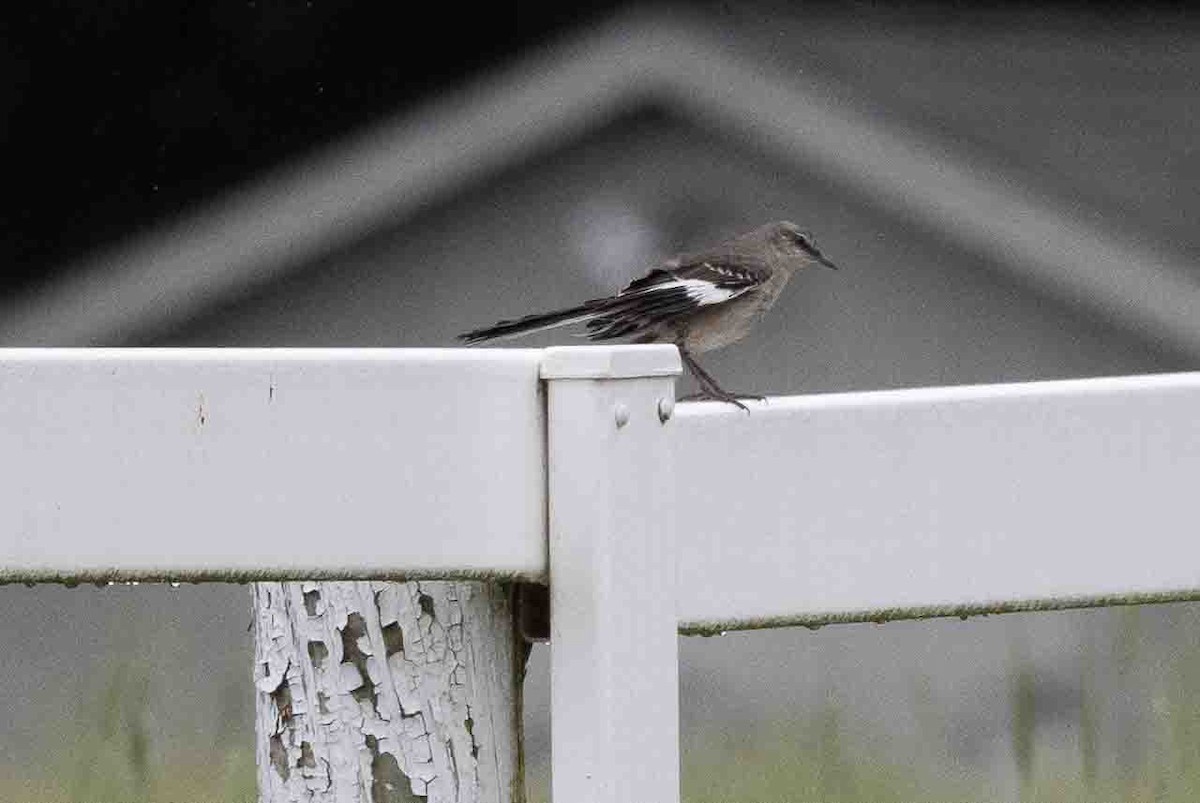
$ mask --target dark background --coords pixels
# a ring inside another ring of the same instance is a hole
[[[188,3],[107,0],[103,2],[27,3],[10,6],[0,24],[0,148],[6,155],[5,199],[0,216],[0,290],[15,290],[89,250],[144,229],[227,186],[242,182],[342,133],[436,94],[439,88],[462,82],[571,27],[585,27],[622,4],[598,2],[541,5],[385,4],[347,0]]]
[[[107,0],[103,2],[17,3],[0,12],[0,146],[6,156],[4,200],[0,208],[0,291],[16,290],[94,248],[123,238],[336,136],[437,94],[439,89],[464,82],[565,31],[586,28],[615,11],[638,4],[590,1],[561,4],[468,5],[445,3],[391,5],[351,0],[291,0],[193,3]],[[925,3],[905,5],[907,22],[953,15],[1003,25],[1006,13],[1050,7],[1085,26],[1130,24],[1153,17],[1156,6],[1066,3]],[[867,10],[872,4],[806,3],[798,15]],[[704,8],[719,15],[730,10],[725,3],[708,3]],[[749,5],[771,14],[772,3],[738,4],[739,14]]]

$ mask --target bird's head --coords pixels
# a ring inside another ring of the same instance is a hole
[[[794,267],[805,267],[817,264],[836,271],[838,267],[825,257],[816,246],[812,236],[794,223],[782,221],[767,225],[759,230],[766,238],[771,246]]]

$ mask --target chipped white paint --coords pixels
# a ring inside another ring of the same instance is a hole
[[[555,803],[676,803],[679,793],[677,622],[675,610],[674,489],[671,477],[670,420],[664,422],[659,411],[674,397],[674,374],[680,373],[679,353],[671,346],[642,346],[623,353],[618,349],[565,348],[548,350],[543,376],[547,377],[548,475],[550,497],[552,792]]]
[[[542,576],[545,570],[543,405],[538,386],[540,350],[444,349],[0,349],[0,579],[242,577]]]
[[[255,583],[255,659],[257,758],[262,803],[388,803],[418,799],[429,803],[517,803],[524,798],[519,769],[518,677],[508,589],[496,584],[432,581],[407,583],[334,581]]]

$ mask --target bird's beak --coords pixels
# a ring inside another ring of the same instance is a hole
[[[821,265],[832,270],[838,270],[838,266],[826,258],[822,255],[818,253],[816,256],[816,261]]]

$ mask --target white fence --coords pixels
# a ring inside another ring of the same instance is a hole
[[[726,404],[674,404],[678,356],[671,346],[628,346],[519,350],[0,350],[0,570],[6,580],[126,578],[552,577],[553,788],[556,801],[670,801],[678,799],[677,632],[1193,598],[1200,596],[1200,539],[1196,538],[1194,487],[1200,472],[1200,373],[778,398],[740,410]],[[438,537],[404,538],[415,529]]]

